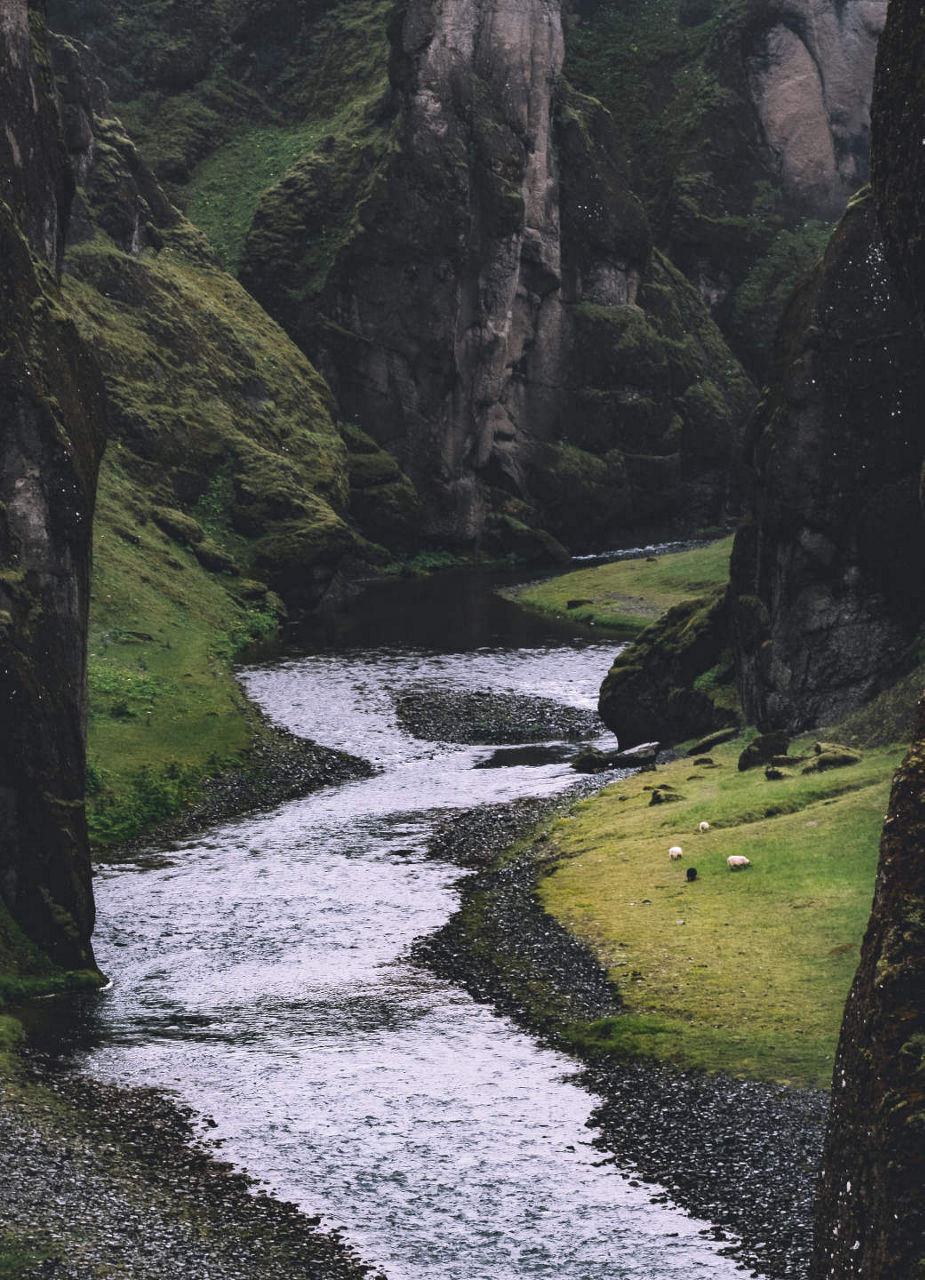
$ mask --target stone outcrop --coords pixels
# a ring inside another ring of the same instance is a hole
[[[93,911],[84,801],[86,688],[86,643],[91,534],[97,467],[102,447],[103,387],[94,363],[63,308],[56,280],[73,189],[73,177],[62,142],[46,43],[43,4],[0,0],[0,42],[4,70],[0,91],[4,125],[0,138],[0,244],[0,637],[0,896],[26,934],[57,964],[78,970],[95,967],[90,941]]]
[[[747,452],[752,471],[751,514],[737,536],[732,562],[735,644],[745,719],[765,729],[782,728],[794,732],[818,724],[835,723],[912,666],[911,647],[925,615],[925,544],[918,494],[918,476],[923,447],[919,406],[925,396],[925,371],[916,323],[890,281],[869,196],[849,209],[814,277],[805,285],[787,312],[779,338],[773,380],[749,429]]]
[[[925,702],[920,707],[911,750],[896,776],[882,839],[873,908],[859,967],[848,1001],[835,1067],[832,1112],[824,1157],[823,1181],[817,1211],[813,1280],[858,1280],[872,1276],[894,1276],[901,1280],[921,1275],[925,1254],[925,940]],[[925,104],[925,18],[919,4],[893,0],[879,56],[873,115],[874,190],[890,264],[921,325],[925,324],[925,167],[921,143]],[[921,365],[925,348],[920,345],[916,358]],[[919,456],[925,450],[919,433]]]
[[[563,39],[559,5],[546,0],[441,6],[414,0],[396,12],[392,30],[390,89],[360,136],[330,138],[295,164],[262,201],[245,244],[241,280],[317,362],[332,385],[342,412],[397,457],[422,496],[425,536],[461,547],[509,550],[528,529],[544,530],[578,550],[652,517],[716,520],[725,502],[730,456],[751,395],[747,381],[688,283],[652,252],[651,230],[630,188],[614,123],[598,103],[569,89],[562,79]]]
[[[767,28],[760,34],[755,51],[745,60],[749,87],[768,149],[777,165],[783,191],[799,210],[817,217],[832,218],[841,215],[849,196],[867,181],[869,170],[870,106],[877,42],[886,17],[886,0],[848,0],[845,4],[826,0],[781,0],[770,6]]]
[[[726,590],[722,588],[707,596],[675,606],[618,655],[601,687],[598,712],[605,723],[617,736],[622,748],[656,737],[669,744],[741,724],[734,679],[734,663],[730,643],[729,605]]]

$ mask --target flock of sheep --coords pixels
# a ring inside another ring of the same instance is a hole
[[[739,871],[751,866],[750,859],[743,855],[732,855],[727,858],[727,865],[731,871]],[[680,861],[683,856],[683,848],[678,845],[672,845],[667,852],[670,862]],[[697,877],[697,869],[691,866],[686,872],[688,881],[694,881]],[[709,822],[701,821],[698,828],[699,833],[706,833],[709,829]]]

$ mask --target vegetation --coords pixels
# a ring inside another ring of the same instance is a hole
[[[240,760],[252,741],[246,701],[231,672],[231,659],[240,646],[276,627],[276,617],[262,608],[235,600],[221,579],[202,568],[191,549],[180,547],[152,521],[139,514],[132,487],[111,454],[102,469],[96,525],[89,647],[90,714],[89,725],[88,814],[92,839],[104,845],[133,836],[174,810],[193,801],[204,777]]]
[[[742,773],[735,766],[744,738],[710,750],[710,764],[695,765],[689,757],[622,781],[577,806],[567,818],[556,821],[549,834],[559,860],[539,888],[543,907],[590,945],[622,992],[626,1012],[616,1018],[568,1027],[565,1035],[585,1051],[652,1057],[673,1063],[800,1085],[828,1085],[844,1005],[870,909],[879,837],[893,769],[902,754],[897,747],[873,750],[852,768],[804,775],[769,782],[761,768]],[[752,867],[730,873],[725,859],[734,853],[749,856]],[[669,863],[667,849],[676,844],[685,849],[682,861]],[[810,738],[791,745],[795,757],[813,749]],[[697,868],[697,879],[689,884],[685,869]],[[665,803],[651,804],[657,787]],[[703,820],[711,824],[707,833],[697,831]]]
[[[633,635],[647,627],[670,608],[728,582],[732,536],[702,547],[671,555],[620,560],[506,590],[504,594],[525,606],[626,635]]]

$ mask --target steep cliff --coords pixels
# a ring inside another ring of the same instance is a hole
[[[102,447],[103,387],[94,363],[63,308],[56,280],[73,190],[73,178],[61,138],[47,50],[43,4],[1,0],[0,22],[3,74],[0,92],[4,122],[0,151],[3,201],[0,205],[0,557],[0,702],[4,712],[0,739],[0,895],[15,920],[55,963],[72,969],[94,968],[90,939],[93,911],[84,804],[87,615],[89,592],[91,526],[98,461]]]
[[[834,236],[821,266],[796,297],[784,320],[776,354],[774,378],[749,429],[748,454],[752,470],[751,515],[737,536],[732,564],[735,634],[739,679],[746,718],[761,727],[795,730],[839,720],[914,664],[916,636],[925,618],[925,542],[918,496],[918,474],[923,448],[919,408],[925,395],[925,373],[916,324],[890,281],[869,196],[856,200]]]
[[[702,292],[738,352],[760,373],[765,369],[776,324],[789,292],[818,256],[829,223],[840,215],[849,196],[867,180],[870,99],[876,42],[886,11],[886,0],[780,0],[719,5],[709,0],[638,2],[625,5],[581,4],[569,32],[566,74],[584,91],[597,94],[622,123],[633,179],[651,215],[659,243]]]
[[[653,250],[647,219],[628,182],[619,130],[599,103],[570,89],[560,74],[565,47],[559,3],[457,5],[449,12],[424,0],[396,8],[373,0],[302,9],[243,1],[234,7],[206,5],[187,28],[180,5],[56,6],[55,15],[91,42],[118,86],[126,119],[161,176],[232,263],[241,260],[241,279],[326,374],[343,414],[389,451],[415,483],[423,500],[422,518],[402,525],[424,540],[530,555],[557,554],[555,538],[582,549],[651,519],[714,523],[725,509],[731,452],[752,392],[691,286]],[[181,77],[168,58],[139,59],[131,48],[151,39],[156,49],[195,46]],[[379,533],[393,546],[403,532]]]
[[[640,521],[684,512],[689,520],[715,520],[724,508],[730,455],[749,399],[749,385],[688,283],[653,251],[647,220],[628,183],[615,123],[597,102],[574,92],[562,79],[563,37],[558,3],[439,6],[416,0],[395,12],[391,33],[390,90],[365,117],[365,133],[327,137],[262,198],[245,244],[241,278],[326,372],[343,411],[398,458],[421,492],[428,536],[459,545],[505,548],[518,543],[528,525],[583,549]]]
[[[896,776],[883,835],[873,909],[857,974],[848,1001],[835,1070],[832,1114],[826,1142],[823,1182],[817,1212],[813,1280],[837,1280],[883,1275],[905,1280],[925,1273],[925,1072],[922,1067],[925,1044],[925,808],[925,704],[921,704],[912,749]],[[925,173],[921,142],[925,103],[925,19],[920,5],[893,0],[879,56],[874,105],[874,190],[890,264],[921,325],[925,324]]]

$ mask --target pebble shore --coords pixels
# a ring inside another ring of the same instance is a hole
[[[599,1099],[590,1123],[597,1131],[595,1145],[633,1179],[661,1184],[655,1200],[670,1197],[686,1210],[715,1224],[714,1238],[728,1242],[723,1251],[772,1280],[801,1280],[808,1272],[812,1241],[813,1201],[816,1193],[829,1099],[825,1091],[789,1088],[716,1074],[672,1070],[653,1062],[587,1061],[575,1077]],[[550,858],[541,839],[496,862],[497,855],[531,833],[539,822],[564,804],[558,799],[487,807],[445,819],[431,843],[433,854],[477,871],[463,882],[461,908],[439,932],[416,945],[414,959],[569,1053],[568,1021],[618,1016],[621,998],[592,953],[541,909],[534,890]]]

